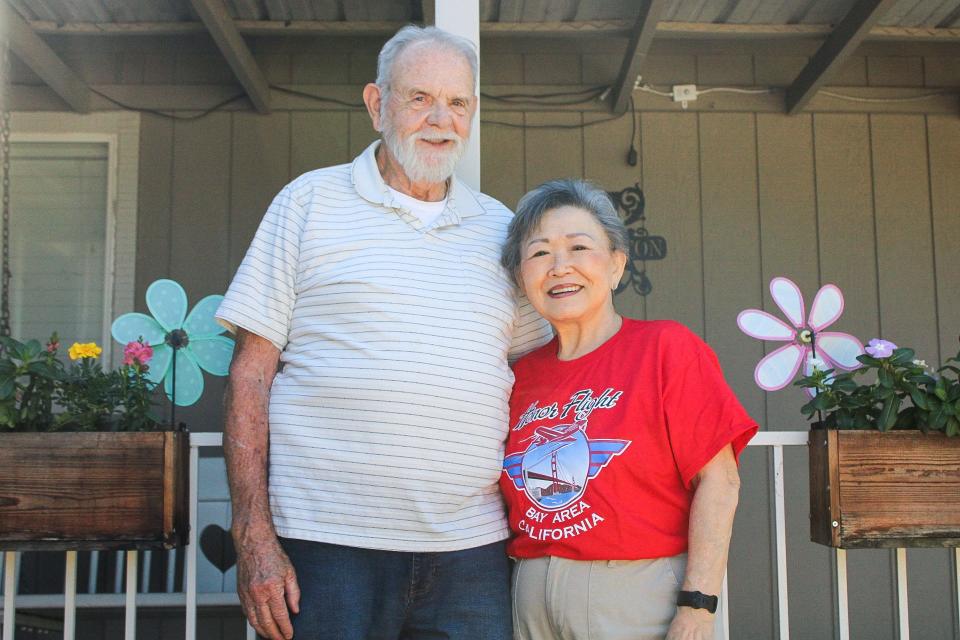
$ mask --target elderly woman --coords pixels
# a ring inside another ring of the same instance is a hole
[[[580,180],[554,180],[538,187],[521,199],[503,251],[502,263],[540,314],[552,324],[557,338],[515,363],[516,382],[511,399],[511,423],[501,484],[515,536],[507,548],[514,559],[514,626],[517,639],[688,639],[713,638],[718,625],[715,612],[725,570],[739,486],[737,456],[758,428],[726,384],[714,352],[699,338],[677,322],[630,320],[616,313],[612,295],[627,264],[627,233],[607,193]]]

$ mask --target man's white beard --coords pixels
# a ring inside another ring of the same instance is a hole
[[[464,140],[454,133],[438,133],[416,132],[404,139],[400,138],[388,118],[383,125],[383,139],[388,149],[403,169],[407,178],[413,182],[439,183],[446,181],[452,174],[465,149]],[[417,147],[417,140],[435,141],[448,140],[454,142],[453,147],[448,150],[422,150]]]

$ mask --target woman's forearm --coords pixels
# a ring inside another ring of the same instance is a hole
[[[688,537],[688,560],[682,590],[697,591],[710,595],[719,595],[727,563],[734,516],[738,501],[740,482],[738,470],[731,446],[727,446],[699,472],[691,508]]]

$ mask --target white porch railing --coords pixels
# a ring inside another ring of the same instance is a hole
[[[148,593],[150,552],[144,550],[145,564],[140,589],[137,580],[140,551],[122,552],[124,563],[118,562],[114,593],[77,594],[77,551],[67,551],[63,595],[16,595],[20,558],[17,552],[4,552],[4,570],[2,612],[3,629],[2,640],[13,640],[16,621],[15,614],[16,607],[27,609],[64,609],[64,640],[75,640],[76,608],[125,607],[125,640],[135,640],[137,607],[184,607],[186,619],[185,640],[196,640],[197,608],[205,606],[240,605],[236,593],[197,593],[199,476],[199,448],[222,446],[222,433],[192,433],[190,437],[190,543],[178,553],[185,553],[184,586],[182,591],[174,591],[175,561],[167,562],[166,593]],[[805,430],[782,432],[761,432],[750,442],[750,446],[771,447],[773,451],[776,555],[779,640],[789,640],[786,523],[786,509],[784,497],[784,447],[806,446],[808,434]],[[835,552],[839,638],[849,640],[846,552],[839,548]],[[898,640],[909,640],[908,595],[906,549],[897,549]],[[729,617],[727,584],[725,580],[720,612],[729,639]],[[960,549],[955,549],[955,576],[958,597],[957,610],[960,618]],[[126,593],[119,593],[122,582],[121,568],[124,564],[126,568]],[[252,640],[256,635],[247,625],[247,638]],[[99,558],[94,551],[90,563],[95,564]],[[178,550],[166,552],[175,560]],[[94,591],[92,582],[87,591]]]

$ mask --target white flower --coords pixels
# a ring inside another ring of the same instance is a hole
[[[916,366],[920,367],[927,370],[928,366],[925,360],[919,359],[915,359],[911,362]]]
[[[829,368],[825,361],[817,357],[810,356],[807,361],[808,366],[808,370],[813,371],[825,371]]]

